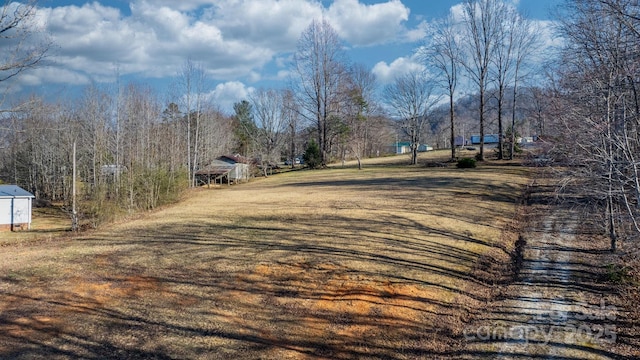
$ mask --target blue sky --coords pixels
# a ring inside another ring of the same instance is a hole
[[[92,83],[109,85],[114,83],[117,72],[123,80],[150,84],[158,88],[158,92],[166,92],[168,85],[188,58],[202,65],[207,73],[209,98],[227,112],[233,103],[246,97],[256,88],[282,86],[287,78],[289,62],[300,34],[314,18],[323,17],[331,23],[348,46],[348,56],[354,62],[362,63],[373,70],[382,84],[417,65],[412,53],[421,43],[425,28],[436,19],[443,17],[462,0],[172,0],[101,0],[91,1],[69,0],[39,0],[38,21],[56,45],[48,59],[47,65],[25,74],[10,84],[13,94],[36,92],[71,94],[77,89]],[[549,29],[549,10],[562,0],[505,0]],[[552,42],[550,32],[544,32],[548,42]]]

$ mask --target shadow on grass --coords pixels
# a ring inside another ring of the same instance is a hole
[[[67,279],[34,297],[29,290],[14,283],[16,290],[2,291],[0,297],[5,306],[0,317],[0,357],[57,358],[284,358],[292,356],[340,359],[367,358],[392,359],[442,357],[460,347],[460,325],[469,314],[469,302],[485,301],[483,279],[477,278],[470,272],[479,254],[466,248],[469,243],[486,248],[492,246],[462,233],[442,231],[400,216],[383,217],[364,221],[335,215],[320,219],[296,219],[296,229],[260,225],[278,223],[276,218],[248,217],[233,225],[168,223],[154,228],[137,229],[107,237],[88,237],[80,240],[83,247],[111,249],[80,258],[87,273]]]
[[[381,212],[365,220],[349,215],[348,211],[327,215],[301,214],[284,218],[279,215],[244,216],[229,222],[212,220],[210,212],[188,220],[170,219],[154,227],[139,227],[106,234],[95,233],[59,246],[73,247],[74,258],[61,260],[54,256],[33,265],[53,270],[29,276],[0,278],[0,358],[173,359],[272,359],[295,358],[322,359],[392,359],[473,358],[492,355],[467,350],[463,329],[491,298],[491,286],[475,270],[480,257],[490,250],[506,256],[508,247],[498,240],[481,239],[461,229],[445,229],[400,212]],[[496,215],[509,218],[508,210],[496,210],[480,202],[514,204],[522,190],[516,185],[500,184],[489,186],[477,179],[459,178],[453,173],[429,181],[394,178],[303,182],[293,187],[353,187],[366,196],[368,189],[389,188],[387,195],[394,203],[412,203],[413,215],[428,215],[491,226],[483,211],[502,211]],[[477,211],[457,213],[439,209],[423,191],[431,189],[446,193],[450,201],[464,200]],[[395,190],[411,188],[414,195]]]

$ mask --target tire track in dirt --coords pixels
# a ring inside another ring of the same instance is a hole
[[[591,266],[587,257],[582,256],[577,242],[583,240],[577,238],[580,218],[577,212],[564,206],[558,205],[549,209],[538,223],[524,235],[527,243],[524,249],[522,268],[517,282],[509,286],[506,298],[496,302],[481,324],[465,330],[465,338],[482,358],[511,359],[618,359],[622,358],[608,350],[616,341],[615,319],[617,315],[615,308],[606,304],[603,299],[605,295],[581,281]]]
[[[541,359],[608,359],[605,348],[607,344],[615,341],[615,329],[605,321],[615,317],[604,303],[598,305],[588,304],[587,297],[591,297],[572,280],[572,273],[577,272],[579,261],[571,250],[575,244],[579,218],[575,212],[558,206],[542,220],[537,231],[532,232],[533,236],[528,241],[529,245],[525,247],[524,260],[518,294],[516,298],[505,301],[504,308],[509,309],[515,321],[500,346],[497,359],[516,359],[525,356],[534,356]]]
[[[541,359],[571,358],[580,359],[607,359],[604,348],[607,342],[615,341],[615,330],[602,321],[608,317],[613,318],[614,314],[607,314],[606,304],[601,308],[587,303],[587,294],[572,281],[572,273],[579,271],[580,262],[571,250],[576,240],[576,230],[578,226],[578,214],[567,209],[557,209],[545,216],[540,225],[539,231],[531,238],[525,252],[518,297],[505,301],[504,307],[511,310],[515,321],[500,348],[498,355],[498,359],[516,359],[525,356],[534,356]]]

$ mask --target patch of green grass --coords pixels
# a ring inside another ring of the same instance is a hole
[[[606,267],[606,279],[610,282],[616,284],[628,284],[634,282],[634,277],[630,274],[631,268],[620,264],[609,263]]]

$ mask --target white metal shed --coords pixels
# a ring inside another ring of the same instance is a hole
[[[32,200],[34,197],[32,194],[16,185],[0,185],[0,230],[19,230],[30,229],[32,217]]]

